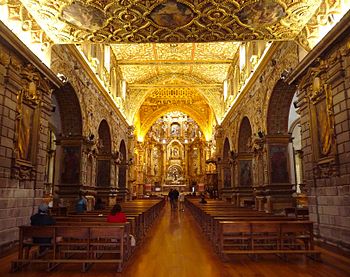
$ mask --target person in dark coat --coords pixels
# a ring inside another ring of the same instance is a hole
[[[103,210],[105,209],[105,205],[102,200],[101,198],[97,198],[96,202],[94,206],[94,210]]]
[[[48,215],[48,205],[44,203],[43,203],[39,205],[38,211],[36,214],[32,215],[30,219],[32,227],[33,226],[42,226],[53,225],[56,223],[54,218],[52,216]],[[50,237],[33,237],[33,243],[42,244],[44,244],[40,246],[39,253],[42,254],[48,249],[47,245],[52,243],[51,242],[52,238]]]

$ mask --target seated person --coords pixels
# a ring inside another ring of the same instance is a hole
[[[79,193],[79,199],[77,203],[76,204],[75,209],[77,213],[84,213],[87,209],[87,200],[84,195],[83,193]]]
[[[101,198],[97,198],[96,202],[94,206],[94,210],[101,210],[105,209],[105,205],[102,200]]]
[[[205,198],[204,194],[201,194],[200,198],[201,196],[201,201],[200,199],[199,203],[204,204],[208,203],[207,202],[205,199]]]
[[[119,204],[115,204],[112,209],[110,215],[108,215],[107,220],[107,222],[114,223],[123,223],[127,222],[127,221],[125,213],[120,210],[122,210],[120,205]]]
[[[53,225],[56,223],[54,219],[54,218],[49,215],[48,214],[48,205],[44,203],[43,203],[39,205],[38,211],[36,214],[32,215],[30,219],[31,221],[31,225],[34,226],[40,226]],[[51,244],[51,237],[33,237],[33,243],[44,244]],[[40,246],[39,252],[42,253],[48,248],[44,246]]]

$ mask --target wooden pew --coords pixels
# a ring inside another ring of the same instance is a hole
[[[118,272],[121,272],[123,264],[126,259],[124,252],[124,245],[128,236],[125,236],[125,226],[117,225],[98,225],[94,226],[20,226],[20,238],[18,259],[12,262],[11,270],[16,271],[21,269],[25,265],[33,263],[46,263],[49,271],[61,264],[68,263],[77,263],[82,265],[82,270],[86,271],[88,267],[95,263],[111,263],[118,264]],[[51,244],[45,246],[50,247],[50,251],[44,257],[40,257],[33,255],[23,255],[27,252],[26,248],[30,246],[27,243],[33,235],[38,236],[52,236]],[[106,257],[107,254],[115,254],[111,257]]]
[[[223,257],[227,254],[267,254],[271,253],[276,254],[306,254],[314,257],[318,257],[320,253],[313,248],[313,229],[312,222],[306,221],[299,221],[297,217],[289,217],[282,215],[276,215],[268,214],[251,209],[235,207],[229,203],[223,201],[213,200],[208,200],[208,204],[200,204],[198,199],[186,199],[186,205],[200,225],[204,233],[212,243],[215,250],[217,250],[220,256]]]
[[[320,253],[319,251],[314,250],[313,235],[313,223],[309,221],[219,221],[219,227],[220,238],[219,241],[219,250],[220,256],[224,258],[226,254],[285,254],[306,254],[312,257],[319,257]]]

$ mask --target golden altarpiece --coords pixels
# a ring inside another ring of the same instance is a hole
[[[135,150],[136,166],[136,175],[137,193],[151,193],[157,191],[166,192],[172,188],[188,191],[203,189],[206,182],[207,184],[207,174],[210,170],[206,162],[212,153],[209,145],[206,141],[203,132],[194,119],[184,113],[178,111],[174,111],[166,114],[157,119],[148,131],[143,142],[138,142]],[[215,173],[215,169],[211,169],[211,174]]]

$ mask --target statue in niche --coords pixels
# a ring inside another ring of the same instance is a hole
[[[179,151],[178,147],[174,147],[172,153],[174,158],[175,156],[175,158],[179,157]]]
[[[251,171],[252,165],[252,161],[250,160],[240,160],[240,186],[247,187],[252,186],[252,169]]]
[[[97,144],[97,148],[101,151],[105,150],[104,149],[104,145],[103,140],[102,138],[98,138]]]

